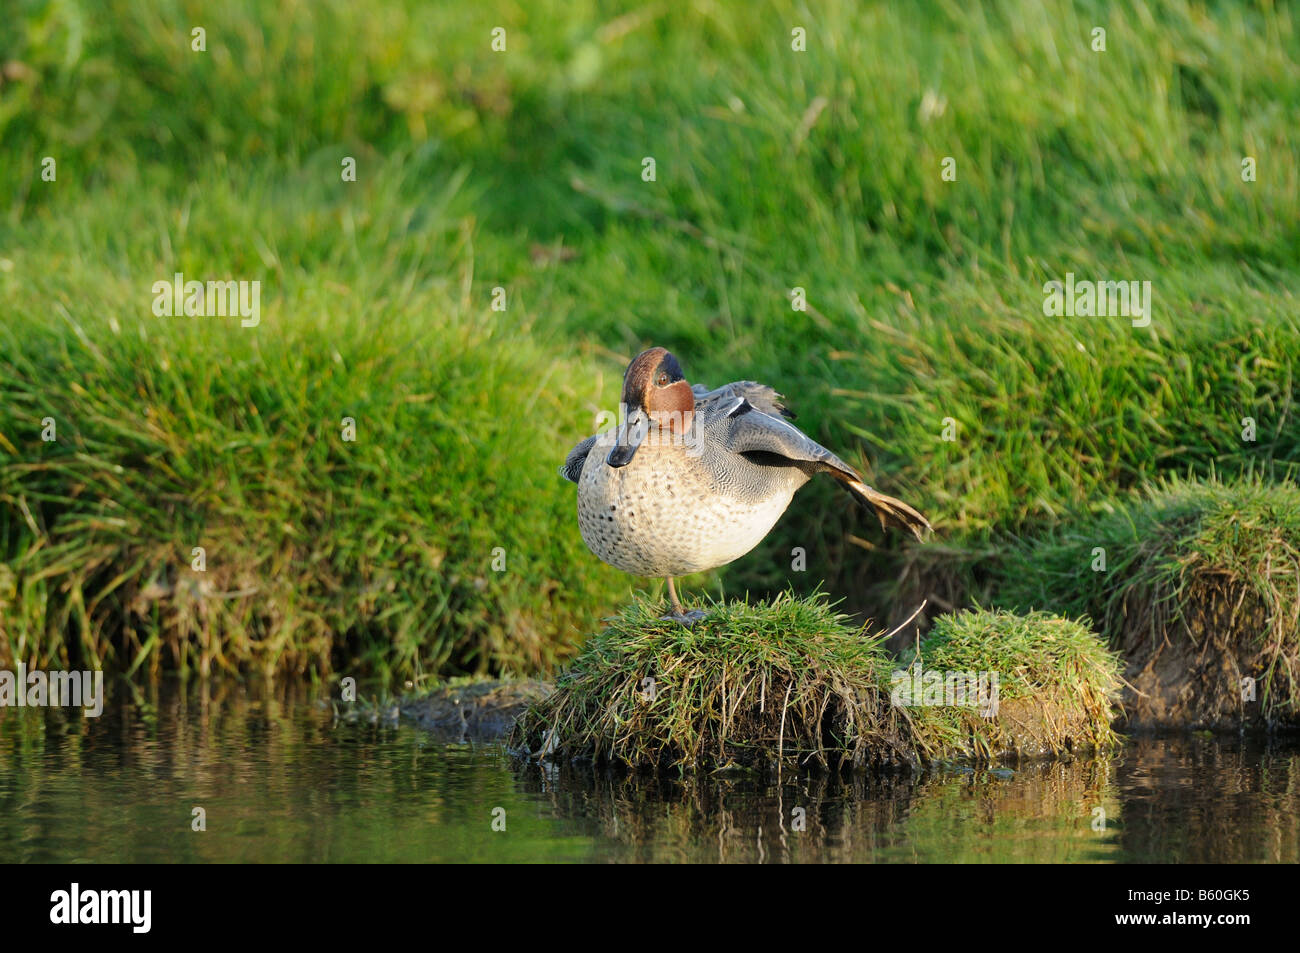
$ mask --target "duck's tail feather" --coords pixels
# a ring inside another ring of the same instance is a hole
[[[843,482],[856,498],[875,512],[883,528],[895,527],[911,532],[917,540],[922,541],[933,531],[931,524],[921,513],[907,503],[879,492],[857,480],[844,478]]]

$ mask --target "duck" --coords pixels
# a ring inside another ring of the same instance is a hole
[[[749,553],[763,540],[787,508],[795,492],[816,475],[825,474],[839,482],[857,502],[876,514],[884,531],[894,527],[924,541],[933,528],[915,507],[869,487],[854,468],[797,428],[781,394],[768,385],[742,380],[713,389],[687,382],[678,359],[665,348],[656,346],[638,353],[628,365],[623,380],[619,415],[616,424],[581,441],[567,455],[559,473],[577,486],[577,522],[585,544],[600,560],[630,574],[666,579],[671,611],[661,618],[690,626],[708,616],[703,610],[685,611],[674,584],[677,577],[719,568]]]

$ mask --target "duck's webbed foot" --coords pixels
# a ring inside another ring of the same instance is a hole
[[[667,584],[671,610],[669,614],[661,616],[661,620],[670,621],[676,621],[688,628],[692,627],[695,623],[707,618],[708,614],[705,610],[685,610],[681,604],[676,591],[675,583],[673,577],[667,577]]]
[[[660,617],[661,620],[668,621],[675,621],[690,629],[696,623],[708,617],[708,613],[703,610],[696,609],[694,610],[675,610]]]

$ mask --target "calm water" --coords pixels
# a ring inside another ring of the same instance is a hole
[[[269,693],[241,685],[139,690],[118,683],[105,715],[94,721],[60,711],[0,710],[0,859],[10,862],[739,861],[1295,862],[1300,859],[1300,744],[1226,739],[1138,739],[1111,760],[1025,766],[1017,770],[937,770],[919,777],[869,778],[853,781],[799,778],[772,785],[738,780],[676,781],[514,765],[498,745],[453,743],[408,726],[342,722],[303,691]],[[193,807],[206,810],[207,831],[191,831]],[[1104,832],[1092,829],[1098,806],[1107,814]],[[494,812],[507,829],[493,831]]]

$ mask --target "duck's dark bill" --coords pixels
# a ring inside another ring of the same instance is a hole
[[[612,467],[619,468],[623,467],[630,463],[636,452],[638,445],[620,443],[611,450],[607,457],[607,464]]]
[[[616,443],[607,457],[607,465],[618,469],[629,464],[646,436],[646,423],[643,415],[638,414],[622,420],[616,432]]]

